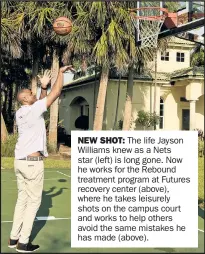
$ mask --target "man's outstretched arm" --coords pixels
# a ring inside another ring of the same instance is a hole
[[[58,76],[55,83],[54,84],[52,88],[50,93],[48,94],[47,99],[47,108],[51,106],[52,103],[60,96],[63,86],[63,74],[65,71],[70,69],[70,70],[74,71],[74,70],[70,64],[69,66],[65,66],[60,68],[59,71]]]

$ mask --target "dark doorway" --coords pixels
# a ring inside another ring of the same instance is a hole
[[[182,130],[189,130],[190,128],[190,110],[188,109],[182,109]]]

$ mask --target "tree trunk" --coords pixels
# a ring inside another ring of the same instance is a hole
[[[7,127],[6,127],[4,119],[2,113],[1,114],[1,142],[5,142],[7,138],[8,134]]]
[[[155,75],[154,90],[154,112],[156,115],[156,110],[157,100],[156,102],[157,98],[157,50],[156,48],[154,56],[155,68]],[[154,130],[156,130],[156,121],[154,124]]]
[[[7,115],[7,111],[8,99],[8,90],[6,89],[2,92],[4,92],[4,98],[2,108],[2,112],[5,117]]]
[[[14,110],[15,114],[18,108],[17,96],[18,92],[18,84],[15,83],[14,86]],[[14,114],[13,130],[13,133],[16,134],[17,132],[17,128],[15,116]]]
[[[95,112],[95,116],[94,121],[93,130],[102,130],[103,120],[104,113],[105,101],[107,89],[108,80],[109,72],[109,68],[107,67],[103,67],[102,70],[100,82],[100,85],[98,95],[96,108]]]
[[[14,84],[9,84],[8,90],[9,88],[8,97],[8,106],[7,113],[9,116],[10,119],[11,117],[12,111],[13,97],[13,88]]]
[[[36,52],[34,53],[33,54],[32,70],[32,74],[31,87],[32,93],[36,94],[37,92],[37,83],[38,67],[38,53]]]
[[[57,150],[57,132],[58,116],[59,98],[57,98],[50,108],[50,116],[49,133],[49,144],[56,153]],[[55,82],[56,81],[59,69],[59,62],[58,55],[56,51],[55,50],[53,54],[52,71],[54,74],[51,80],[51,89]],[[55,69],[55,74],[54,72]]]
[[[130,129],[130,125],[132,113],[132,105],[133,87],[133,80],[134,68],[133,63],[130,67],[129,65],[128,74],[127,91],[125,106],[124,112],[123,129],[121,130],[128,130]]]
[[[8,87],[8,98],[7,113],[7,127],[9,132],[12,132],[13,128],[13,111],[12,113],[13,105],[13,89],[14,83],[10,83]]]
[[[118,84],[118,89],[117,100],[116,107],[115,118],[113,126],[113,129],[116,130],[118,126],[117,124],[118,110],[119,106],[120,92],[121,79],[121,75],[120,73]]]

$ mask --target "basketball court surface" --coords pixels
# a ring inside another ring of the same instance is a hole
[[[204,253],[204,211],[199,209],[198,226],[198,248],[189,249],[183,248],[155,248],[151,249],[143,248],[139,249],[135,248],[123,249],[125,248],[102,248],[104,249],[97,248],[83,249],[79,248],[71,249],[71,236],[72,232],[70,231],[71,223],[71,202],[70,198],[71,184],[71,178],[70,169],[45,169],[45,176],[44,191],[43,193],[42,204],[38,212],[34,226],[31,238],[34,244],[39,244],[41,248],[40,247],[39,253],[60,253],[62,252],[83,253],[144,253],[148,252],[159,253],[178,253]],[[182,2],[181,8],[177,13],[177,23],[171,27],[167,27],[164,23],[159,32],[158,38],[163,38],[169,36],[175,36],[193,41],[203,45],[204,27],[204,2],[198,1],[189,1],[185,2]],[[2,208],[1,225],[2,234],[1,239],[1,253],[16,253],[15,249],[10,249],[7,247],[7,243],[12,224],[13,213],[17,196],[17,192],[16,179],[13,170],[2,170],[1,173],[2,178],[1,187]],[[159,2],[158,6],[163,6],[163,2]],[[139,37],[139,44],[141,43],[140,35]]]
[[[156,252],[165,253],[184,252],[203,253],[204,247],[204,211],[199,211],[198,224],[198,242],[199,240],[198,248],[189,249],[183,248],[148,248],[131,248],[127,249],[123,248],[81,248],[71,248],[71,199],[70,201],[71,193],[71,180],[70,169],[45,169],[45,175],[44,190],[42,200],[42,204],[37,214],[32,233],[31,238],[34,244],[40,244],[40,249],[35,253],[60,253],[62,252],[83,253],[143,253],[149,252],[158,253]],[[1,194],[2,203],[1,232],[1,253],[16,253],[16,249],[10,249],[7,247],[7,243],[12,224],[13,215],[17,194],[16,178],[12,169],[10,170],[2,170],[1,175],[2,176],[1,185],[2,189]]]

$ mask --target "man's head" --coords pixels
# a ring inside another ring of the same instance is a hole
[[[23,89],[19,91],[17,97],[18,102],[23,105],[31,105],[37,101],[36,95],[34,95],[30,89]]]

